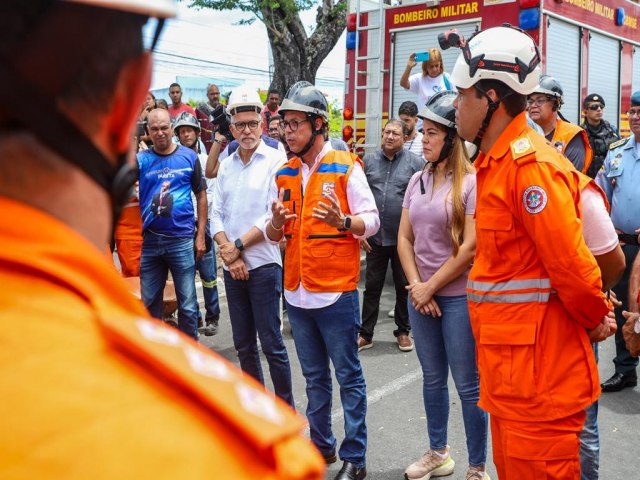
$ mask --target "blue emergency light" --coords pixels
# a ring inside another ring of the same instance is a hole
[[[520,11],[519,16],[519,27],[524,30],[531,30],[539,28],[540,22],[540,8],[528,8]]]
[[[346,43],[346,48],[349,49],[355,49],[357,43],[359,32],[353,31],[351,32],[347,32]]]

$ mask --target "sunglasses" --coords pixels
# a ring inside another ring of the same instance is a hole
[[[588,108],[588,109],[593,111],[602,110],[604,109],[604,105],[597,103],[595,104],[591,104]]]

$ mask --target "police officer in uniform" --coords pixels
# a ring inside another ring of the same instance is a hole
[[[638,359],[631,356],[625,344],[622,328],[626,320],[622,314],[623,310],[637,311],[637,302],[634,295],[629,295],[629,280],[633,263],[638,253],[638,234],[640,230],[640,190],[637,186],[640,182],[640,169],[638,163],[640,156],[638,149],[640,138],[640,91],[636,91],[631,96],[628,114],[631,137],[612,143],[603,165],[596,178],[596,182],[604,190],[611,207],[611,217],[621,242],[626,262],[626,269],[621,279],[613,289],[623,305],[615,310],[618,329],[615,338],[616,344],[615,371],[614,375],[602,384],[602,390],[606,392],[614,392],[637,385],[637,371]]]
[[[149,17],[159,17],[160,23],[149,31],[153,51],[164,19],[176,15],[177,8],[171,0],[6,0],[0,3],[0,86],[13,94],[0,107],[0,210],[4,219],[0,224],[0,397],[6,413],[0,419],[0,478],[59,479],[149,479],[256,478],[323,479],[323,460],[302,434],[304,420],[223,359],[185,335],[151,318],[103,253],[109,241],[117,207],[126,201],[136,176],[132,137],[138,110],[148,90],[153,60],[143,41],[143,27]],[[36,109],[42,122],[31,121]]]
[[[601,167],[606,156],[610,145],[614,142],[620,139],[616,128],[607,121],[602,118],[604,113],[605,103],[604,99],[599,94],[590,94],[584,99],[583,106],[584,123],[580,126],[586,131],[594,156],[592,162],[587,171],[587,175],[592,178],[596,176]]]

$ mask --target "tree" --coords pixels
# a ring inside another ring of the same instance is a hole
[[[238,10],[252,14],[252,18],[240,22],[247,24],[259,19],[266,27],[274,58],[274,75],[270,87],[279,90],[284,95],[292,84],[301,80],[305,80],[315,84],[316,74],[322,62],[334,47],[346,26],[347,0],[321,0],[317,10],[316,25],[311,35],[307,34],[299,15],[300,11],[312,8],[318,2],[313,0],[190,0],[189,6],[193,8],[209,8],[220,11],[229,10]]]

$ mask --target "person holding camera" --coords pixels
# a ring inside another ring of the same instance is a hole
[[[441,52],[438,48],[430,48],[424,57],[426,60],[421,61],[421,72],[411,75],[411,71],[418,63],[416,57],[417,53],[412,53],[409,58],[407,65],[400,79],[400,84],[404,89],[412,92],[418,96],[416,101],[418,110],[420,110],[425,106],[429,99],[437,93],[444,90],[456,90],[449,75],[444,70],[444,65]],[[420,132],[422,129],[422,120],[420,119],[416,127]]]
[[[207,87],[207,102],[198,104],[195,110],[197,120],[200,124],[200,138],[204,145],[207,155],[210,151],[214,142],[214,135],[218,127],[212,123],[211,114],[220,104],[220,91],[217,85],[213,84],[209,84]]]

